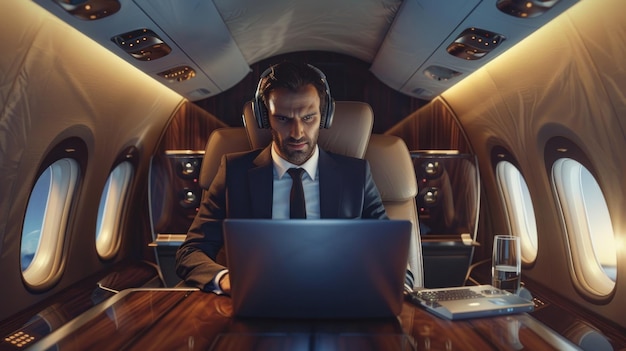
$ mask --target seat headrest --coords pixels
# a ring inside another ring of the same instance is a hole
[[[215,130],[211,133],[207,142],[199,177],[199,184],[201,188],[208,189],[214,178],[217,173],[223,155],[229,153],[245,151],[250,150],[250,146],[245,128],[241,127],[229,127],[225,128],[220,128]]]
[[[327,151],[353,157],[364,158],[370,137],[373,125],[373,111],[370,105],[364,102],[346,101],[336,102],[332,126],[328,129],[321,129],[318,142],[321,148]]]
[[[398,137],[389,135],[376,134],[372,134],[369,143],[365,157],[369,161],[371,168],[373,177],[383,201],[403,201],[415,198],[418,192],[414,166],[408,149],[404,141]]]
[[[318,143],[322,149],[331,152],[354,157],[363,158],[367,147],[373,124],[373,112],[369,104],[363,102],[343,101],[337,101],[335,105],[335,111],[332,126],[328,129],[321,129],[319,136]],[[244,104],[243,115],[244,124],[248,133],[249,142],[252,148],[262,148],[268,145],[271,141],[271,134],[269,129],[264,129],[258,128],[255,118],[252,112],[252,102]]]
[[[271,134],[270,129],[259,128],[257,124],[256,118],[253,113],[253,102],[249,101],[244,104],[243,113],[242,115],[244,127],[247,132],[247,136],[250,145],[252,149],[263,148],[267,146],[271,142],[272,138]]]

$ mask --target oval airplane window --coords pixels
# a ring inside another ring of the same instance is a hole
[[[96,231],[96,249],[100,257],[104,259],[109,259],[116,255],[120,242],[120,235],[119,226],[128,188],[133,174],[133,167],[131,162],[125,161],[116,166],[109,176],[105,185],[101,198],[99,207]]]
[[[536,220],[530,193],[526,183],[522,175],[517,168],[511,162],[505,161],[499,161],[496,167],[496,176],[502,200],[505,206],[507,217],[512,235],[520,236],[522,245],[521,250],[523,263],[530,264],[534,262],[537,256],[538,244]]]
[[[606,202],[601,189],[596,180],[586,167],[577,161],[569,158],[560,158],[552,165],[552,179],[555,192],[561,209],[561,213],[570,249],[571,266],[573,270],[572,275],[578,287],[592,297],[605,297],[611,293],[615,286],[617,265],[616,248],[612,223]]]
[[[21,268],[24,281],[33,288],[42,288],[54,283],[60,275],[66,226],[75,189],[78,182],[79,166],[76,160],[69,158],[63,158],[51,164],[39,177],[31,193],[28,203],[22,232],[21,245]]]

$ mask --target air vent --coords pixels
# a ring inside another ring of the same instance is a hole
[[[53,0],[66,11],[76,17],[85,20],[97,20],[109,16],[118,12],[121,7],[119,0]]]
[[[433,80],[440,81],[446,81],[462,74],[461,72],[448,68],[440,66],[432,65],[424,70],[424,74],[429,78]]]
[[[156,74],[166,79],[171,82],[180,82],[188,80],[195,77],[196,73],[194,69],[188,66],[179,66]]]
[[[151,30],[147,29],[140,29],[112,37],[111,40],[136,59],[142,61],[146,61],[155,60],[164,56],[165,56],[171,52],[171,48],[155,33]]]
[[[482,29],[474,28],[466,28],[447,48],[447,52],[454,56],[468,60],[476,60],[480,59],[500,45],[506,38],[506,36]]]
[[[421,99],[429,100],[433,98],[435,94],[431,91],[426,89],[421,88],[417,88],[412,91],[413,95]]]
[[[211,94],[211,92],[207,89],[203,88],[199,88],[188,93],[189,98],[193,100],[204,98]]]
[[[540,16],[554,6],[560,0],[498,0],[496,5],[499,10],[509,15],[521,18],[528,18]]]

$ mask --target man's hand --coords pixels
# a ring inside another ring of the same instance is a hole
[[[228,272],[221,277],[221,278],[218,283],[221,290],[226,294],[230,294],[231,289],[229,276]]]

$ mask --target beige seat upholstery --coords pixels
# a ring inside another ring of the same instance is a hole
[[[249,143],[252,149],[263,148],[268,145],[272,139],[271,133],[269,129],[262,129],[257,126],[257,122],[253,113],[252,106],[253,105],[252,100],[244,104],[242,116],[243,122],[248,135]]]
[[[369,143],[365,157],[370,163],[374,180],[380,192],[388,216],[392,219],[401,219],[410,220],[413,225],[412,236],[409,251],[409,264],[414,277],[414,287],[422,287],[424,283],[423,266],[419,225],[415,200],[418,191],[414,168],[409,151],[403,140],[395,136],[388,135],[372,134]]]
[[[328,129],[321,129],[319,136],[318,143],[322,149],[335,153],[359,158],[363,158],[365,154],[373,124],[373,112],[369,104],[363,102],[345,101],[337,101],[335,105],[335,111],[332,126]],[[244,122],[252,148],[261,148],[267,146],[271,140],[271,132],[267,129],[259,129],[252,111],[252,102],[244,104],[243,116]]]
[[[241,127],[227,127],[217,129],[212,132],[207,142],[199,176],[199,184],[202,189],[207,190],[216,175],[220,165],[221,159],[223,154],[250,150],[250,146],[245,128]]]
[[[199,177],[199,184],[202,189],[202,198],[207,197],[209,187],[218,171],[221,161],[223,155],[231,153],[246,151],[250,150],[250,146],[245,128],[241,127],[227,127],[214,130],[210,135],[206,146]],[[223,250],[220,250],[217,257],[217,263],[226,264],[226,258]]]

